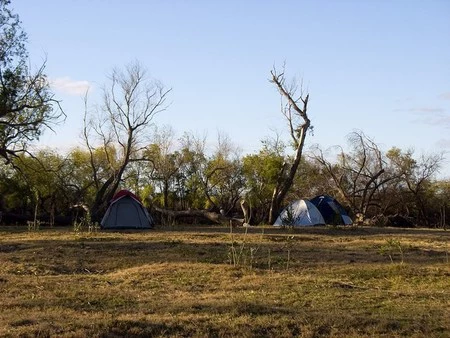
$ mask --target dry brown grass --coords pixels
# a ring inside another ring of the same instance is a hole
[[[420,229],[416,230],[362,228],[310,228],[295,230],[268,228],[233,229],[233,235],[226,227],[193,227],[182,226],[141,232],[124,232],[75,233],[67,229],[45,229],[31,233],[25,229],[0,227],[0,335],[8,337],[124,337],[401,337],[450,337],[450,279],[449,246],[450,232]]]

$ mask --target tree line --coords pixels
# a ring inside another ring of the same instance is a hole
[[[77,148],[64,155],[52,149],[41,150],[32,155],[22,154],[12,160],[14,165],[2,165],[0,187],[2,212],[32,216],[35,211],[50,220],[73,215],[73,208],[80,205],[87,206],[94,218],[99,219],[107,206],[110,188],[112,194],[120,188],[127,188],[136,193],[150,210],[158,210],[164,222],[170,214],[163,210],[184,211],[202,210],[230,217],[242,217],[244,207],[247,222],[254,224],[268,223],[274,192],[279,184],[281,169],[293,160],[289,148],[272,140],[265,141],[258,153],[242,156],[228,138],[221,135],[215,150],[210,153],[206,151],[206,138],[188,132],[176,141],[171,127],[163,127],[156,131],[152,143],[144,147],[130,159],[126,158],[127,154],[123,149],[110,145],[90,149]],[[377,145],[361,132],[353,132],[348,137],[352,147],[349,151],[341,150],[334,162],[328,160],[321,149],[315,149],[302,158],[291,187],[286,196],[285,203],[300,198],[311,198],[320,194],[329,194],[338,198],[356,222],[383,225],[387,217],[399,215],[409,220],[413,224],[428,226],[443,226],[450,190],[450,182],[433,178],[442,157],[435,155],[413,158],[413,152],[393,148],[383,153]],[[199,216],[193,212],[183,216]]]
[[[447,222],[445,211],[449,203],[450,181],[435,178],[443,159],[442,153],[416,156],[413,151],[393,148],[385,152],[363,131],[353,131],[348,136],[348,146],[325,150],[318,147],[305,151],[304,146],[306,137],[312,128],[308,113],[309,96],[298,82],[286,80],[284,65],[281,70],[274,68],[270,73],[270,80],[282,98],[280,118],[284,119],[289,140],[283,142],[279,136],[263,140],[259,152],[243,155],[226,135],[219,134],[214,151],[207,149],[207,137],[190,132],[177,137],[170,126],[156,125],[155,116],[167,110],[171,89],[148,75],[144,66],[136,61],[110,72],[103,90],[101,101],[92,106],[86,93],[82,133],[83,145],[63,154],[54,149],[30,150],[43,131],[63,122],[65,115],[59,102],[55,99],[45,74],[45,63],[34,72],[30,69],[26,47],[27,37],[20,25],[19,17],[9,9],[10,0],[0,0],[1,47],[0,52],[0,156],[3,160],[0,166],[0,208],[5,222],[39,218],[47,220],[50,224],[67,222],[73,218],[75,211],[81,208],[95,220],[100,219],[115,193],[122,188],[128,188],[141,198],[147,207],[164,222],[183,217],[183,221],[205,219],[216,222],[242,217],[245,222],[253,224],[272,223],[287,202],[300,198],[311,198],[320,194],[334,195],[345,207],[357,223],[386,225],[399,217],[405,222],[429,226],[444,226]]]

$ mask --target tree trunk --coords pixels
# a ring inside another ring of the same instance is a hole
[[[107,194],[107,191],[113,182],[114,180],[114,176],[112,175],[105,181],[97,192],[95,196],[95,199],[90,211],[93,219],[97,221],[101,219],[101,216],[105,211],[107,207],[107,203],[109,202],[108,196],[111,194]]]
[[[294,158],[286,176],[287,166],[286,162],[281,169],[278,178],[278,182],[273,193],[268,217],[269,224],[273,224],[278,216],[281,206],[286,195],[291,187],[301,160],[306,134],[310,126],[310,121],[307,115],[307,111],[309,98],[309,93],[303,99],[302,95],[297,99],[294,98],[296,90],[295,86],[289,88],[286,86],[284,73],[278,74],[275,70],[271,72],[272,76],[271,82],[275,84],[282,97],[288,101],[282,111],[288,122],[291,137],[296,149]],[[303,123],[294,125],[294,115],[303,120]],[[303,105],[301,109],[297,104],[301,102]]]
[[[250,209],[249,205],[246,201],[245,199],[242,199],[240,203],[242,211],[243,211],[244,218],[244,222],[248,224],[250,224],[251,218]]]

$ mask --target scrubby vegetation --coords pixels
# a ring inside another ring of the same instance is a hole
[[[267,224],[272,195],[279,178],[279,171],[289,159],[289,154],[280,155],[266,145],[258,154],[237,157],[220,149],[212,155],[208,155],[205,149],[192,146],[193,141],[186,141],[186,145],[179,149],[159,154],[161,145],[150,144],[152,151],[144,153],[148,160],[140,163],[132,163],[126,166],[118,188],[129,188],[138,195],[160,223],[169,224],[176,220],[155,210],[183,211],[192,210],[202,210],[218,213],[222,211],[225,216],[243,218],[242,205],[247,211],[246,221],[252,224]],[[345,207],[355,222],[379,226],[412,227],[418,225],[430,227],[445,228],[449,223],[448,217],[450,186],[449,181],[436,178],[442,157],[430,157],[415,160],[410,153],[406,154],[397,149],[377,153],[382,159],[376,166],[372,166],[375,157],[370,157],[365,144],[357,144],[357,151],[348,154],[345,163],[354,163],[350,168],[337,163],[332,164],[321,157],[307,157],[303,159],[292,185],[284,200],[284,205],[298,198],[311,198],[320,194],[328,194],[337,198]],[[24,155],[13,160],[14,166],[0,164],[0,206],[5,224],[23,224],[27,221],[39,220],[44,224],[73,224],[74,219],[87,216],[86,209],[92,216],[93,220],[98,222],[102,214],[92,208],[99,205],[96,201],[99,192],[116,170],[114,165],[117,152],[111,149],[96,149],[93,153],[78,148],[65,156],[49,150],[29,156]],[[191,217],[180,219],[181,223],[189,221],[194,223],[202,220],[192,213]]]

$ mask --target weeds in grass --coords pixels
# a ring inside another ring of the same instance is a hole
[[[292,205],[290,205],[284,209],[286,213],[281,216],[282,225],[286,227],[291,227],[295,224],[296,218],[293,210]]]
[[[247,241],[249,235],[248,232],[248,228],[246,228],[241,241],[239,243],[235,238],[232,226],[230,224],[230,235],[231,243],[228,252],[229,264],[235,266],[244,266],[248,268],[253,269],[255,263],[257,258],[257,254],[264,242],[264,228],[263,228],[259,241]],[[273,262],[277,262],[285,265],[285,270],[289,270],[291,263],[292,251],[295,235],[289,235],[284,237],[284,242],[281,248],[281,257],[273,256],[273,253],[269,247],[268,250],[267,264],[269,272],[273,267]],[[284,254],[287,254],[287,258],[283,258]],[[292,232],[292,229],[288,230]]]
[[[250,254],[250,258],[249,265],[250,269],[253,269],[253,263],[255,259],[255,255],[259,248],[260,247],[253,247],[249,249]]]
[[[29,232],[34,231],[38,231],[40,230],[40,226],[41,224],[40,220],[35,219],[34,221],[28,221],[27,223],[27,227]]]
[[[93,222],[91,218],[90,212],[88,210],[85,217],[81,217],[79,221],[75,220],[73,223],[73,229],[75,233],[79,233],[84,231],[86,229],[89,233],[96,232],[100,229],[98,222]]]
[[[286,266],[286,270],[289,270],[290,256],[290,250],[288,250],[287,253],[287,259]]]
[[[246,243],[246,239],[248,232],[248,228],[245,228],[244,236],[242,242],[239,244],[235,241],[234,236],[232,223],[230,221],[230,228],[231,244],[229,252],[230,262],[235,267],[239,265],[243,256]]]
[[[379,252],[380,254],[384,256],[388,256],[390,259],[391,263],[395,263],[393,257],[397,252],[400,256],[401,261],[400,262],[402,265],[404,262],[404,251],[402,246],[399,240],[398,239],[390,238],[391,239],[387,239],[385,244],[380,247]]]
[[[260,247],[264,240],[264,228],[262,228],[262,230],[260,238],[255,247],[251,247],[250,250],[250,263],[249,261],[250,269],[254,268],[253,267],[253,263],[255,262],[255,254],[259,251]],[[269,254],[270,256],[270,252],[269,250]]]
[[[256,255],[260,248],[260,246],[264,239],[264,227],[262,230],[260,241],[256,242],[256,246],[250,246],[247,248],[248,242],[247,244],[248,229],[246,226],[245,230],[241,244],[237,243],[234,237],[233,228],[230,223],[230,229],[231,243],[228,255],[229,257],[230,264],[236,267],[236,266],[240,265],[246,266],[252,269],[256,260]],[[269,251],[269,270],[270,268],[270,249]]]
[[[286,240],[283,246],[283,248],[286,248],[287,250],[286,271],[287,270],[289,270],[289,268],[291,257],[291,251],[293,244],[294,236],[286,236]]]
[[[83,219],[80,219],[80,221],[74,220],[73,225],[73,229],[75,233],[77,233],[82,232],[83,226]]]

